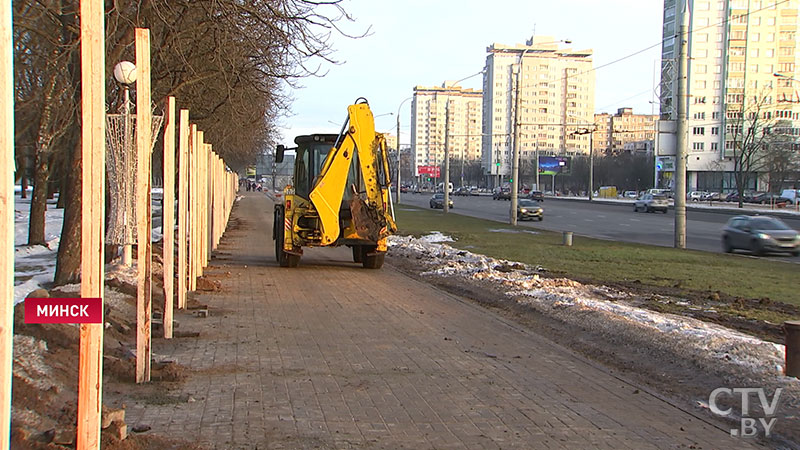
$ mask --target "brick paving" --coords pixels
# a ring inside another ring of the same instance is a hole
[[[127,402],[128,425],[147,424],[152,432],[199,442],[221,449],[345,448],[516,448],[547,449],[748,448],[750,441],[731,438],[728,433],[630,385],[546,339],[481,308],[416,281],[386,266],[381,270],[365,270],[351,262],[349,248],[307,250],[298,269],[279,268],[275,262],[271,234],[271,202],[260,193],[245,193],[234,212],[240,226],[228,231],[208,273],[222,282],[222,291],[197,296],[198,301],[210,305],[211,316],[202,319],[179,311],[180,331],[200,331],[200,337],[156,341],[154,353],[193,369],[187,381],[168,394],[177,400],[156,405],[139,402]]]

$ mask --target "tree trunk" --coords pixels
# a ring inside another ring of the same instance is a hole
[[[80,134],[80,129],[77,129],[73,147],[69,160],[68,170],[65,176],[65,184],[66,188],[62,193],[65,202],[64,219],[56,264],[55,283],[59,285],[74,283],[80,281],[81,253],[82,186],[81,157],[82,148]]]
[[[45,244],[45,220],[48,180],[48,175],[49,169],[48,158],[43,149],[37,149],[37,153],[34,166],[34,180],[33,193],[31,201],[29,221],[29,234],[28,245],[41,245]]]
[[[27,198],[27,181],[25,167],[22,168],[21,187],[21,198],[23,199]]]

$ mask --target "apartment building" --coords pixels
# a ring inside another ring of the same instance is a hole
[[[415,86],[413,94],[411,112],[411,145],[415,155],[415,175],[419,175],[419,166],[439,166],[443,163],[446,137],[449,147],[450,160],[475,160],[480,158],[482,95],[481,90],[465,89],[450,81],[445,81],[441,87],[431,87]]]
[[[573,134],[578,129],[592,127],[594,116],[594,73],[592,69],[592,50],[575,50],[559,47],[560,41],[548,36],[535,36],[524,44],[511,46],[495,43],[488,47],[483,82],[483,114],[482,165],[485,175],[506,176],[511,173],[515,111],[520,125],[520,158],[533,160],[538,149],[539,154],[564,155],[589,154],[589,138],[587,134],[579,135]],[[519,95],[519,112],[514,110]]]
[[[595,131],[593,137],[592,146],[596,154],[612,154],[624,152],[635,153],[648,153],[652,152],[658,115],[634,114],[632,108],[619,108],[616,114],[602,113],[594,115]]]
[[[733,152],[736,128],[735,123],[743,118],[758,117],[762,126],[780,126],[796,136],[798,131],[800,107],[797,96],[799,82],[790,80],[797,77],[799,35],[797,34],[799,0],[692,0],[690,6],[688,52],[689,56],[688,77],[688,189],[735,190]],[[665,0],[662,57],[661,92],[661,119],[677,120],[677,69],[678,43],[675,37],[682,20],[683,0]],[[751,179],[745,189],[764,189],[767,175],[762,173]]]

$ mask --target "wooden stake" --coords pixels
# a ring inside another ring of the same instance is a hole
[[[163,162],[163,201],[162,218],[163,250],[163,286],[164,296],[163,319],[163,336],[167,339],[172,338],[173,330],[174,265],[175,201],[175,97],[169,97],[167,103],[165,111],[164,147]]]
[[[189,111],[185,109],[180,110],[179,151],[179,168],[178,172],[179,190],[178,207],[179,205],[178,220],[178,236],[177,240],[178,248],[178,284],[177,288],[178,300],[178,309],[186,309],[187,281],[188,276],[187,267],[187,250],[188,228],[187,224],[188,214],[188,181],[190,174],[188,171],[189,117]]]
[[[0,448],[9,448],[10,425],[11,419],[12,366],[13,358],[14,286],[14,171],[15,166],[14,153],[14,105],[12,15],[11,2],[2,2],[0,8],[0,73],[0,137],[0,274],[3,278],[0,282],[0,437]]]
[[[105,145],[105,54],[104,5],[102,0],[81,0],[80,4],[82,96],[82,173],[81,268],[81,297],[103,298],[104,269]],[[80,331],[77,439],[76,448],[80,450],[100,448],[102,387],[103,323],[97,324],[81,324]]]
[[[189,291],[193,291],[196,289],[197,267],[197,249],[195,244],[197,240],[197,194],[198,190],[197,185],[198,181],[197,154],[199,146],[199,141],[201,133],[197,130],[197,126],[194,123],[191,127],[190,142],[190,155],[188,160],[190,165],[189,176],[187,180],[189,183],[189,198],[187,204],[189,211],[189,219],[187,223],[189,227],[189,237],[188,241],[189,259]]]
[[[136,383],[150,382],[151,336],[152,296],[151,285],[151,166],[152,120],[150,86],[150,41],[148,29],[138,28],[135,30],[136,48],[136,63],[137,79],[136,102],[137,106],[136,115],[136,141],[138,152],[137,177],[137,260],[138,276],[137,303],[137,342],[136,365]]]

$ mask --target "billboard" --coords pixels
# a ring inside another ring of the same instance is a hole
[[[544,175],[553,175],[562,174],[566,175],[570,174],[571,168],[571,157],[565,156],[546,156],[540,155],[538,163],[539,174]]]
[[[426,176],[438,178],[440,177],[440,166],[418,166],[418,174],[422,176]]]

